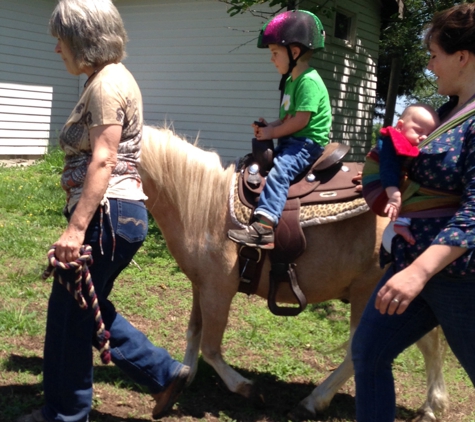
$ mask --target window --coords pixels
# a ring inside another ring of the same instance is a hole
[[[334,39],[338,42],[344,45],[351,47],[355,45],[356,22],[356,17],[354,13],[349,12],[342,9],[337,9],[335,15],[334,34]]]

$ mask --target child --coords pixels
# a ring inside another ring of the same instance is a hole
[[[408,106],[403,112],[395,127],[387,127],[380,130],[381,136],[376,144],[379,155],[379,170],[381,182],[388,198],[384,212],[392,220],[383,233],[383,247],[390,253],[392,238],[397,234],[401,235],[409,244],[414,244],[415,240],[409,229],[410,219],[399,217],[401,206],[401,192],[399,188],[401,180],[403,161],[408,157],[416,157],[419,152],[417,145],[427,137],[440,123],[437,113],[430,106],[418,103]]]
[[[300,10],[284,12],[271,19],[262,29],[258,41],[258,48],[269,48],[271,52],[271,59],[285,82],[285,87],[281,84],[281,106],[278,120],[268,123],[264,119],[260,119],[266,126],[253,125],[255,137],[260,141],[277,138],[278,144],[275,150],[274,165],[268,175],[255,212],[256,221],[245,229],[237,230],[229,230],[228,235],[231,240],[244,245],[266,249],[274,249],[274,228],[278,223],[285,205],[290,183],[322,154],[324,147],[329,141],[328,137],[331,125],[331,110],[328,92],[319,74],[308,65],[313,52],[324,47],[325,32],[319,19],[310,12]]]

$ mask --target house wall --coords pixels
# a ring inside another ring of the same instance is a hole
[[[373,116],[376,97],[378,50],[379,52],[380,11],[381,5],[379,0],[335,0],[325,3],[326,9],[343,10],[355,19],[354,40],[351,44],[334,37],[335,19],[335,14],[331,13],[327,17],[322,13],[322,21],[327,34],[325,51],[317,55],[314,65],[320,72],[329,90],[332,105],[333,121],[331,137],[333,141],[345,143],[351,145],[351,158],[356,161],[364,161],[365,155],[370,147],[373,122]]]
[[[259,30],[268,17],[268,13],[243,14],[231,17],[226,13],[227,5],[214,0],[117,0],[116,4],[123,16],[130,39],[126,64],[135,76],[143,91],[146,122],[150,124],[172,123],[176,131],[192,140],[199,136],[201,146],[217,150],[225,160],[233,160],[249,151],[252,134],[251,123],[259,117],[274,120],[278,117],[279,94],[278,87],[280,76],[271,62],[268,49],[257,49],[256,43]],[[330,16],[321,15],[327,34],[326,49],[316,54],[312,64],[321,74],[329,88],[334,119],[330,140],[351,144],[350,159],[362,161],[370,145],[373,113],[376,91],[376,67],[378,51],[380,0],[332,0],[325,3]],[[354,14],[355,24],[354,44],[349,45],[333,37],[334,15],[331,10],[339,7]],[[266,8],[255,6],[258,11],[269,12]]]
[[[269,15],[265,13],[245,14],[231,17],[226,13],[227,5],[216,0],[115,0],[129,34],[128,55],[124,62],[137,79],[143,93],[146,124],[172,124],[177,132],[192,141],[198,136],[200,147],[217,150],[226,162],[249,152],[252,135],[251,123],[259,117],[274,120],[278,116],[279,86],[280,76],[271,62],[268,49],[256,49],[256,41],[259,30]],[[77,78],[67,73],[58,55],[54,53],[55,39],[48,35],[47,24],[56,0],[6,0],[0,2],[0,154],[41,154],[45,145],[55,141],[59,130],[75,104],[85,78]],[[330,0],[325,2],[330,15],[320,14],[327,33],[326,49],[316,54],[313,64],[322,75],[330,91],[334,119],[331,140],[352,144],[351,159],[362,161],[369,146],[375,97],[380,0]],[[330,12],[338,6],[353,12],[357,22],[354,45],[346,45],[333,37],[334,17]]]
[[[14,1],[0,1],[0,156],[37,155],[43,154],[48,144],[55,142],[57,133],[73,108],[78,96],[78,78],[71,76],[66,72],[59,56],[54,53],[55,39],[48,34],[48,20],[56,2],[52,0],[19,0]]]
[[[177,132],[193,142],[198,135],[200,146],[218,151],[224,160],[233,160],[249,151],[253,134],[251,123],[261,116],[273,120],[277,118],[279,98],[278,85],[280,77],[271,62],[268,51],[256,49],[256,38],[265,18],[243,15],[231,17],[227,14],[227,5],[214,0],[118,0],[116,4],[123,18],[129,35],[128,56],[124,63],[133,73],[141,87],[144,98],[145,121],[149,124],[172,124]]]

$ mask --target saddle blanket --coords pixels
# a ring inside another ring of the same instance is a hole
[[[340,221],[357,216],[370,210],[363,197],[348,201],[336,203],[302,205],[300,209],[300,223],[301,227],[309,227],[314,225],[325,224]],[[233,223],[242,228],[248,226],[252,215],[252,209],[243,204],[239,199],[238,188],[239,174],[237,171],[233,176],[231,182],[229,199],[230,203],[230,212]]]

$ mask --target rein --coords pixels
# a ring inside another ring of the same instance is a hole
[[[48,253],[48,260],[49,264],[42,276],[42,280],[46,280],[50,275],[54,276],[57,268],[74,271],[76,274],[75,283],[65,282],[58,273],[58,282],[65,287],[74,297],[81,309],[85,310],[89,307],[82,293],[84,288],[88,293],[96,324],[96,337],[100,354],[101,360],[104,364],[108,364],[111,360],[110,344],[109,343],[110,334],[105,328],[97,297],[88,266],[93,264],[92,253],[92,247],[88,245],[83,245],[80,250],[80,254],[79,258],[68,263],[64,263],[57,260],[55,256],[55,252],[56,246],[53,245]]]

